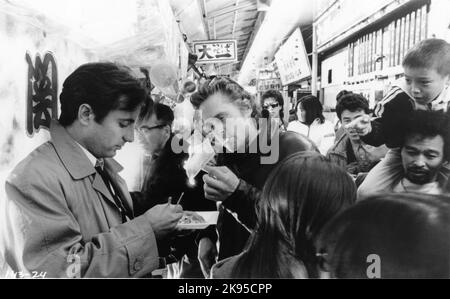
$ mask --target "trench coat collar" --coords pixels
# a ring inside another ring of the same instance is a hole
[[[94,166],[80,147],[73,138],[69,135],[64,127],[60,125],[58,121],[53,120],[51,124],[50,133],[52,142],[58,155],[64,166],[72,177],[74,180],[82,179],[96,173]],[[117,173],[124,169],[118,162],[111,158],[105,158],[104,160],[105,164],[110,172]]]

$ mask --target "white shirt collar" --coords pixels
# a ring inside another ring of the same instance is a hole
[[[93,166],[93,167],[97,166],[97,162],[100,162],[101,167],[103,168],[103,159],[98,159],[90,153],[87,149],[77,142],[75,141],[76,143],[82,150],[86,155],[89,160]]]
[[[394,189],[394,192],[417,192],[431,194],[441,194],[442,190],[438,181],[434,181],[426,184],[420,185],[413,183],[406,178],[403,178],[399,183]]]

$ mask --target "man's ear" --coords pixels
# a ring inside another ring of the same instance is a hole
[[[78,119],[81,124],[87,126],[95,117],[93,110],[89,104],[81,104],[78,110]]]
[[[171,125],[166,125],[165,127],[164,125],[163,131],[164,129],[164,134],[167,139],[170,137],[171,133]]]

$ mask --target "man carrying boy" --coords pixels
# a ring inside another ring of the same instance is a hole
[[[376,107],[374,113],[376,118],[371,120],[367,114],[351,125],[358,133],[364,142],[376,146],[384,144],[391,149],[383,160],[372,170],[358,190],[358,197],[361,198],[373,193],[381,192],[387,189],[393,180],[398,180],[402,175],[402,166],[399,148],[403,139],[403,125],[409,117],[412,111],[417,110],[440,111],[444,113],[449,110],[450,94],[448,86],[450,82],[450,44],[444,40],[431,38],[421,41],[410,50],[404,58],[402,64],[405,75],[404,82],[398,86],[394,87],[382,101]],[[445,167],[440,170],[444,173],[448,171]]]
[[[444,194],[446,191],[444,187],[448,178],[441,176],[441,169],[449,161],[450,143],[449,119],[446,114],[434,111],[413,111],[410,118],[406,123],[405,128],[405,133],[401,148],[401,159],[403,171],[402,178],[398,181],[393,181],[389,191],[398,192],[417,192],[429,194]]]

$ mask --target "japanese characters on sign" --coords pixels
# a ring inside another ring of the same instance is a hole
[[[278,79],[259,79],[257,85],[257,91],[260,92],[264,92],[268,90],[280,90],[282,89],[282,85],[280,80]]]
[[[26,53],[26,61],[28,65],[28,74],[27,79],[28,83],[27,104],[27,111],[26,126],[27,134],[32,137],[36,133],[42,128],[49,130],[51,121],[57,117],[57,95],[58,79],[56,62],[52,54],[47,52],[42,61],[39,54],[36,54],[34,65],[30,53]]]
[[[278,69],[283,85],[287,85],[294,82],[304,79],[311,76],[311,70],[306,51],[302,35],[298,27],[289,38],[284,45],[283,44],[275,55],[275,60],[277,64]]]
[[[212,40],[208,41],[199,41],[193,43],[194,51],[198,58],[197,62],[206,64],[211,63],[232,62],[237,61],[237,45],[236,40]]]
[[[271,63],[265,67],[258,70],[257,91],[260,92],[264,92],[268,90],[280,90],[282,89],[282,85],[278,72],[276,68],[275,63]]]

